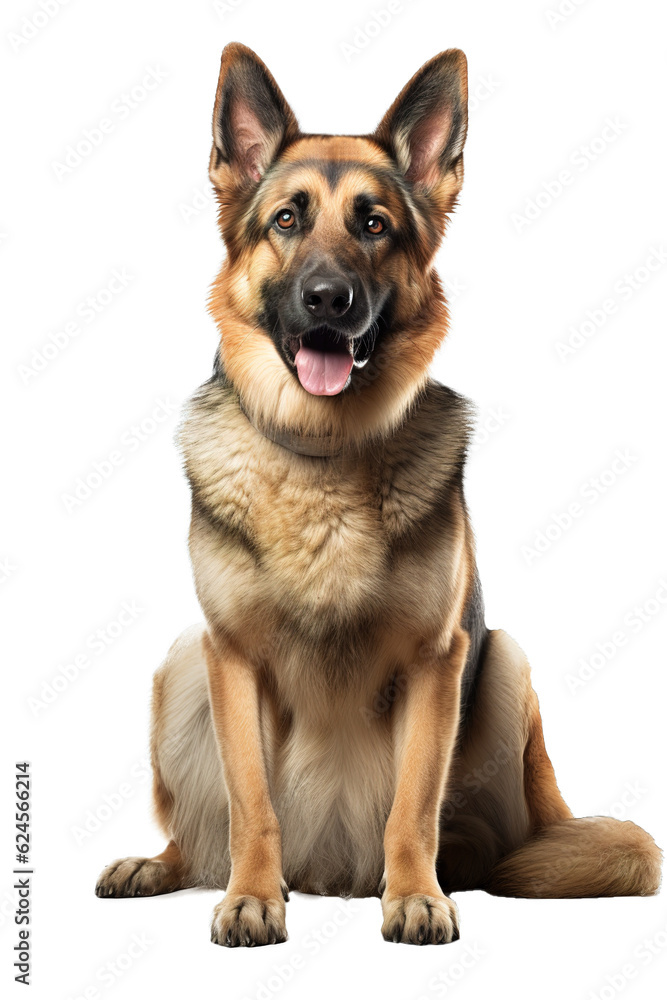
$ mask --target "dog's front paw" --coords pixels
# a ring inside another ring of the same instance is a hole
[[[214,910],[211,932],[211,939],[213,943],[229,947],[246,946],[250,947],[284,942],[288,938],[285,923],[285,902],[283,898],[263,900],[251,895],[233,895],[227,894]]]
[[[382,898],[383,918],[382,933],[385,940],[419,945],[448,943],[459,939],[458,916],[458,909],[452,900],[445,896],[434,896],[422,894],[416,894],[388,899]]]

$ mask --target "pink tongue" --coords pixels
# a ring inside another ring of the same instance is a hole
[[[346,384],[353,364],[353,357],[348,351],[323,351],[301,346],[296,354],[295,359],[299,381],[308,392],[315,395],[335,395],[342,391]]]

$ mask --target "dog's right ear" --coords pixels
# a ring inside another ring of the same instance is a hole
[[[209,172],[212,183],[220,190],[229,186],[248,186],[258,183],[266,170],[284,144],[298,136],[299,131],[296,119],[269,70],[253,51],[240,43],[230,43],[223,51],[213,117],[213,144]]]

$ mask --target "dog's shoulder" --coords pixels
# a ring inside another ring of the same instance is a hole
[[[433,380],[429,380],[417,405],[415,412],[416,429],[422,439],[447,457],[449,463],[464,463],[474,419],[474,407],[471,401],[451,388]]]
[[[177,434],[177,442],[183,458],[186,473],[191,482],[205,476],[205,470],[213,454],[219,460],[220,444],[234,433],[234,424],[238,409],[234,402],[235,396],[233,387],[222,371],[215,370],[210,378],[200,386],[188,399],[183,409],[181,421]]]
[[[433,484],[440,487],[462,473],[464,466],[473,423],[474,409],[470,401],[450,388],[430,379],[403,425],[387,445],[387,459],[397,474],[401,473],[412,478],[415,483]]]
[[[465,397],[434,381],[429,381],[405,422],[386,443],[383,458],[382,508],[385,524],[395,543],[414,542],[423,535],[432,540],[442,530],[449,532],[452,525],[459,523],[464,515],[462,485],[466,453],[472,425],[472,406]]]
[[[221,370],[216,370],[208,381],[199,387],[185,404],[177,438],[185,472],[191,488],[193,511],[203,515],[218,528],[241,530],[244,525],[250,501],[249,476],[247,457],[251,452],[254,431],[240,410],[234,389]]]

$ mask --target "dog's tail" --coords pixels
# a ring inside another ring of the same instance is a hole
[[[490,893],[502,896],[537,898],[570,898],[639,895],[654,895],[660,886],[662,853],[650,835],[632,822],[603,817],[565,819],[543,828],[520,847],[499,861],[492,870],[485,888]]]
[[[575,818],[561,796],[545,745],[537,696],[530,690],[528,735],[524,753],[524,792],[532,829],[527,841],[496,862],[484,886],[488,892],[503,896],[538,898],[572,898],[656,894],[660,886],[662,853],[650,835],[634,823],[606,817]]]

